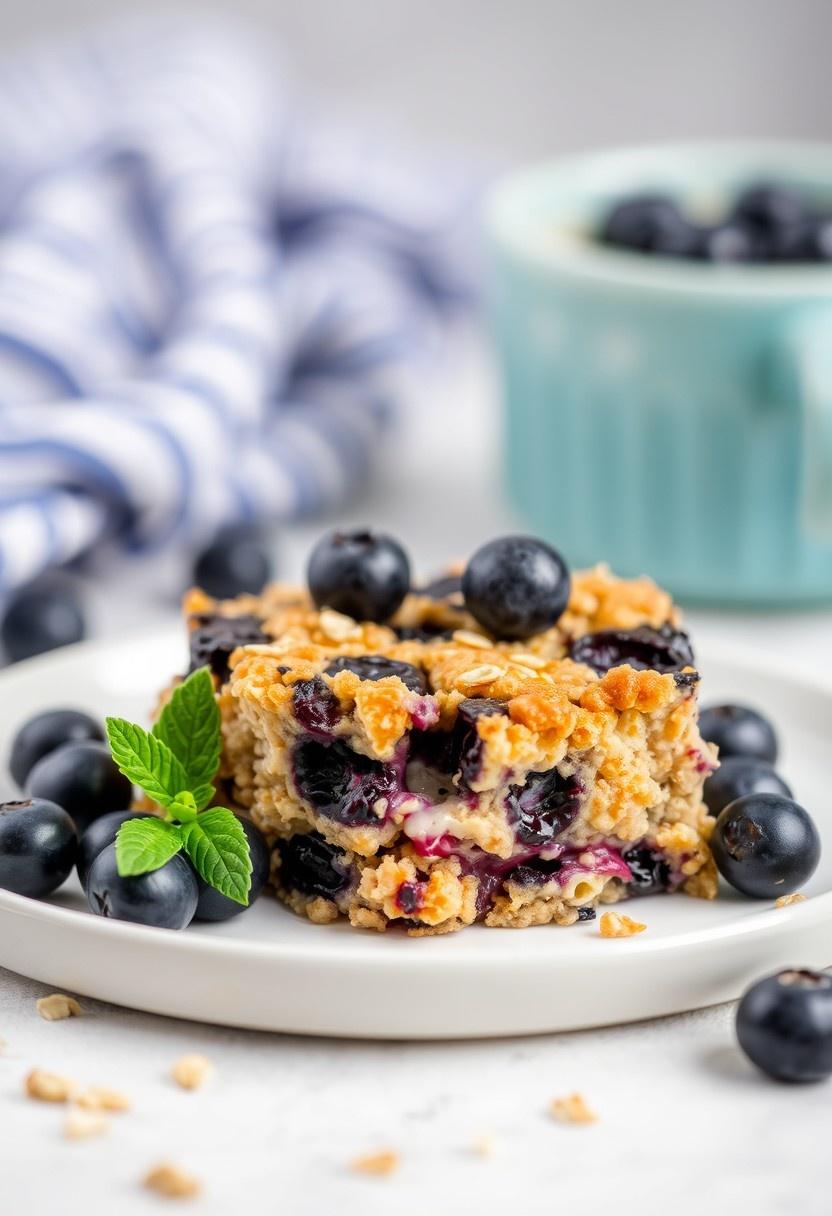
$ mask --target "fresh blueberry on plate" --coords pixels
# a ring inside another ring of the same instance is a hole
[[[14,662],[82,640],[85,634],[85,624],[83,614],[75,596],[67,586],[42,583],[22,588],[10,598],[0,624],[0,639],[8,659]]]
[[[118,874],[115,845],[110,843],[95,859],[89,871],[85,888],[89,907],[97,915],[167,929],[185,929],[193,919],[198,904],[198,884],[192,868],[184,857],[176,855],[159,869],[135,877],[122,877]]]
[[[694,247],[696,235],[695,231],[670,197],[658,193],[624,199],[613,207],[602,226],[601,240],[607,244],[642,252],[660,251],[686,254]]]
[[[764,793],[778,794],[790,799],[792,795],[791,789],[768,762],[745,756],[729,756],[720,762],[720,766],[704,783],[703,799],[711,815],[715,817],[730,803],[749,794]]]
[[[462,584],[466,608],[484,628],[497,637],[512,639],[525,639],[554,625],[566,609],[570,592],[570,575],[564,560],[557,551],[543,541],[532,537],[511,535],[491,540],[473,554],[464,573]]]
[[[11,775],[21,789],[34,765],[45,756],[66,744],[84,741],[104,741],[104,732],[101,724],[87,713],[73,709],[53,709],[37,714],[20,727],[12,742],[9,765]]]
[[[216,599],[228,599],[244,593],[258,594],[271,577],[272,567],[270,556],[259,528],[253,525],[238,524],[221,529],[210,544],[198,554],[194,564],[193,577],[196,584]]]
[[[252,866],[251,885],[249,893],[249,908],[263,891],[269,876],[271,854],[264,835],[247,817],[237,815],[248,841]],[[197,882],[199,894],[195,916],[195,920],[217,922],[227,920],[245,911],[246,906],[234,901],[207,884],[197,875]]]
[[[384,622],[398,609],[410,587],[410,565],[405,551],[396,540],[385,534],[362,529],[351,531],[334,531],[324,536],[313,549],[308,566],[308,586],[317,607],[334,609],[360,621]]]
[[[75,825],[67,812],[53,802],[34,798],[0,804],[0,888],[23,895],[39,898],[52,893],[66,880],[76,860],[78,842]]]
[[[733,704],[705,707],[700,714],[699,727],[702,738],[719,746],[720,760],[732,756],[741,756],[755,758],[775,765],[778,755],[778,743],[776,734],[771,724],[758,712],[746,706]]]
[[[144,819],[153,817],[147,813],[129,810],[118,810],[106,813],[92,822],[83,833],[80,839],[76,866],[81,885],[85,885],[89,870],[96,857],[109,845],[113,843],[122,824],[131,819]]]
[[[771,899],[794,892],[814,874],[820,857],[820,839],[816,826],[806,810],[794,801],[779,794],[757,793],[739,798],[725,807],[716,820],[710,844],[717,867],[725,879],[740,892],[756,898]]]
[[[98,817],[110,811],[124,809],[132,799],[132,784],[119,771],[105,744],[93,741],[67,744],[46,756],[35,765],[27,779],[25,792],[32,797],[53,801],[65,809],[82,833]]]
[[[775,1079],[788,1082],[817,1082],[832,1075],[832,976],[814,970],[794,969],[766,977],[750,987],[741,1000],[736,1013],[736,1034],[743,1051],[756,1066]]]

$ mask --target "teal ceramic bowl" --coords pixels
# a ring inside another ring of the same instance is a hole
[[[745,143],[659,146],[592,154],[517,173],[495,187],[488,210],[493,325],[506,402],[507,475],[510,495],[532,528],[552,541],[577,565],[607,561],[622,575],[650,574],[682,599],[768,606],[832,601],[832,266],[717,266],[613,250],[594,243],[593,235],[610,204],[633,192],[667,190],[704,218],[728,205],[743,186],[762,179],[798,185],[813,202],[832,208],[832,145]]]

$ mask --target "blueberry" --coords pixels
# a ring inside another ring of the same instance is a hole
[[[105,735],[99,721],[82,711],[70,709],[46,710],[36,715],[21,726],[14,738],[11,748],[9,765],[11,774],[17,784],[22,787],[35,764],[44,757],[65,744],[90,740],[102,741]]]
[[[622,860],[629,866],[631,873],[630,886],[634,891],[644,895],[667,891],[670,885],[670,868],[665,858],[644,845],[634,847],[622,853]]]
[[[403,788],[400,776],[395,768],[370,759],[352,750],[342,743],[323,744],[311,739],[303,739],[295,748],[293,758],[294,783],[300,796],[321,814],[347,826],[366,824],[379,825],[381,821],[374,808],[379,799],[389,797]]]
[[[251,887],[249,893],[249,908],[261,894],[269,877],[271,854],[265,838],[260,830],[246,816],[238,815],[249,844],[252,866]],[[207,884],[197,875],[197,882],[199,893],[195,920],[217,922],[227,920],[246,910],[246,906],[234,901]]]
[[[425,643],[429,643],[441,639],[448,640],[455,631],[427,622],[419,626],[395,626],[394,631],[399,640],[413,640]]]
[[[279,881],[284,888],[297,891],[305,895],[332,899],[347,888],[351,883],[350,869],[344,858],[344,850],[327,842],[318,832],[292,837],[277,844],[280,860]]]
[[[438,766],[453,774],[459,771],[463,785],[469,785],[477,779],[481,772],[483,744],[478,732],[476,724],[478,719],[483,716],[506,715],[507,711],[505,704],[491,698],[467,698],[459,704],[454,726],[447,740],[450,749],[447,761]],[[435,737],[442,737],[442,732],[436,732]]]
[[[319,608],[328,607],[361,621],[385,622],[400,606],[410,588],[410,566],[406,553],[396,540],[387,535],[366,530],[332,532],[323,537],[314,548],[308,563],[308,583],[313,600]]]
[[[759,759],[775,765],[778,755],[778,742],[773,726],[758,712],[744,705],[723,704],[704,708],[700,714],[699,729],[704,739],[719,746],[720,760],[733,755]]]
[[[63,585],[43,583],[29,586],[17,591],[8,602],[0,627],[0,637],[8,659],[13,662],[82,640],[85,634],[85,623],[81,609],[73,593]]]
[[[767,238],[773,234],[797,227],[805,217],[807,209],[802,195],[793,189],[769,183],[756,183],[743,191],[734,206],[732,217],[755,231],[763,238]]]
[[[325,740],[330,739],[341,714],[339,700],[320,676],[316,676],[308,680],[297,681],[293,688],[293,711],[297,720],[309,734],[318,739]]]
[[[30,772],[26,784],[26,791],[29,796],[53,801],[64,808],[73,819],[79,831],[83,832],[95,819],[109,811],[122,809],[130,803],[132,796],[132,784],[119,771],[105,744],[94,742],[81,742],[64,746],[41,759]]]
[[[745,1053],[756,1066],[775,1079],[788,1082],[816,1082],[832,1076],[832,977],[822,972],[798,969],[786,970],[758,981],[746,991],[737,1009],[736,1030],[739,1043]]]
[[[146,813],[128,810],[119,810],[106,813],[91,823],[81,835],[76,863],[80,884],[85,885],[89,870],[94,860],[103,849],[114,842],[118,831],[124,822],[133,819],[145,819],[153,817]]]
[[[558,553],[543,541],[528,536],[506,536],[487,543],[474,553],[464,573],[462,583],[466,607],[481,625],[495,636],[512,639],[525,639],[554,625],[566,609],[570,592],[570,577],[566,564]]]
[[[53,802],[38,798],[0,804],[0,888],[19,894],[37,898],[50,894],[64,882],[75,864],[78,842],[75,825],[67,812]]]
[[[417,589],[417,593],[435,600],[443,600],[462,593],[462,575],[440,575],[428,583]]]
[[[719,263],[735,263],[759,260],[761,251],[759,239],[749,227],[737,221],[729,221],[701,231],[698,250],[698,256],[704,260]]]
[[[194,626],[189,636],[190,652],[189,673],[207,665],[223,683],[228,677],[230,656],[234,650],[243,645],[268,643],[271,639],[262,629],[262,620],[252,615],[227,616],[206,613],[194,616],[191,622]]]
[[[192,922],[198,902],[198,886],[193,870],[183,855],[176,855],[159,869],[142,875],[123,878],[118,874],[115,845],[110,843],[95,859],[89,871],[85,888],[89,908],[97,915],[167,929],[184,929]]]
[[[696,239],[695,229],[687,221],[671,198],[659,193],[625,199],[614,206],[605,220],[600,235],[603,242],[616,246],[643,252],[657,251],[686,254],[694,250]]]
[[[210,595],[218,599],[232,598],[241,594],[258,594],[271,577],[272,569],[270,557],[257,526],[239,524],[220,529],[209,546],[199,553],[195,561],[193,575],[195,583]]]
[[[348,670],[358,675],[360,679],[374,681],[395,675],[412,691],[419,694],[425,694],[428,690],[427,676],[422,670],[408,663],[392,660],[380,655],[368,655],[359,657],[341,656],[333,660],[326,669],[326,674],[334,675],[343,670]]]
[[[657,629],[646,625],[630,630],[605,630],[583,635],[572,642],[569,653],[574,661],[585,664],[600,674],[624,663],[638,670],[653,670],[663,673],[679,672],[682,668],[695,665],[695,661],[688,635],[666,624]]]
[[[554,841],[573,821],[578,815],[584,793],[583,783],[576,776],[563,776],[555,769],[531,773],[524,784],[510,787],[506,802],[509,819],[513,824],[516,838],[522,845],[533,848],[546,846]]]
[[[774,234],[769,239],[769,256],[772,261],[785,262],[827,262],[832,260],[832,216],[809,216],[799,225]]]
[[[792,800],[776,794],[758,793],[744,796],[727,805],[717,818],[710,843],[717,867],[728,882],[741,892],[752,897],[770,899],[796,891],[815,872],[820,856],[820,839],[814,823],[805,809]]]
[[[711,815],[717,817],[729,803],[748,794],[765,793],[779,794],[787,798],[792,798],[792,791],[768,762],[748,757],[730,756],[720,762],[720,768],[706,779],[704,787],[703,799]]]

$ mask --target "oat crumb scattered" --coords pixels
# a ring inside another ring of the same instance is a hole
[[[65,994],[55,993],[37,1000],[36,1007],[38,1014],[47,1021],[55,1021],[83,1015],[82,1007],[74,998]]]
[[[205,1056],[198,1054],[187,1054],[176,1061],[171,1070],[171,1077],[182,1089],[193,1090],[200,1088],[210,1077],[213,1072],[213,1065]]]
[[[76,1105],[87,1111],[123,1112],[130,1109],[131,1103],[128,1097],[119,1091],[106,1086],[93,1086],[79,1094],[76,1099]]]
[[[27,1096],[37,1100],[58,1103],[68,1102],[75,1089],[75,1084],[63,1076],[37,1068],[30,1071],[25,1080],[25,1089]]]
[[[201,1190],[201,1184],[197,1178],[189,1174],[178,1166],[169,1162],[163,1162],[152,1168],[144,1178],[144,1186],[168,1198],[189,1198],[197,1196]]]
[[[554,1099],[550,1106],[550,1114],[556,1120],[573,1124],[591,1124],[597,1121],[597,1116],[588,1106],[582,1095],[578,1093],[573,1093],[565,1097]]]
[[[388,1149],[357,1157],[350,1163],[350,1167],[353,1171],[363,1174],[377,1176],[388,1176],[395,1172],[399,1165],[399,1157],[395,1151]]]
[[[97,1111],[79,1110],[72,1110],[64,1122],[64,1134],[67,1139],[76,1140],[86,1139],[105,1133],[109,1128],[109,1121],[104,1114]]]
[[[492,1158],[496,1152],[496,1142],[494,1136],[490,1134],[483,1134],[476,1137],[472,1144],[472,1152],[478,1157],[484,1159]]]
[[[634,920],[624,914],[613,912],[607,912],[602,915],[599,922],[599,928],[601,936],[607,938],[617,938],[633,936],[642,932],[647,928],[646,924]]]
[[[776,899],[775,904],[775,908],[782,908],[796,903],[805,902],[806,896],[798,892],[782,896]]]

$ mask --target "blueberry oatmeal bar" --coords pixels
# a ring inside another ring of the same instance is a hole
[[[549,546],[523,538],[504,538],[483,564],[478,550],[462,578],[453,574],[413,592],[401,551],[371,567],[387,540],[366,532],[358,549],[359,576],[341,561],[330,583],[310,566],[310,590],[273,585],[259,595],[218,602],[197,589],[185,597],[193,667],[208,663],[214,673],[223,724],[222,782],[229,805],[246,809],[271,841],[275,892],[291,909],[321,924],[346,916],[355,927],[383,930],[396,923],[413,935],[447,933],[477,922],[497,928],[593,920],[597,907],[633,894],[680,890],[709,899],[716,894],[716,873],[706,841],[710,822],[702,802],[703,779],[716,767],[715,749],[701,739],[697,724],[697,674],[690,645],[669,596],[647,579],[621,581],[602,567],[572,575],[551,562]]]

